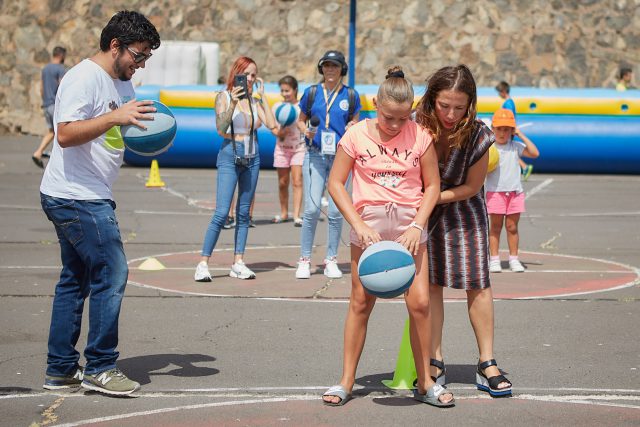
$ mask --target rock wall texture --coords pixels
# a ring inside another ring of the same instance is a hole
[[[597,87],[611,84],[611,77],[622,64],[632,66],[638,75],[640,60],[640,0],[443,0],[439,1],[411,0],[388,1],[359,0],[357,19],[357,83],[379,83],[389,65],[400,64],[415,84],[422,84],[426,77],[441,66],[463,62],[470,66],[480,86],[493,85],[503,79],[518,86],[561,87]],[[316,62],[325,50],[338,49],[348,52],[349,26],[349,1],[281,0],[113,0],[105,3],[86,0],[0,0],[0,131],[38,133],[45,131],[40,106],[40,70],[49,60],[53,46],[62,45],[68,49],[66,64],[72,65],[97,51],[101,29],[115,12],[122,9],[139,10],[154,23],[163,39],[219,42],[221,50],[220,60],[222,76],[236,55],[246,55],[255,59],[265,80],[275,81],[287,72],[307,82],[317,80]]]

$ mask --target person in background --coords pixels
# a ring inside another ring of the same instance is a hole
[[[307,147],[302,171],[303,177],[304,210],[301,237],[301,251],[295,275],[297,279],[310,279],[311,254],[317,225],[321,210],[321,199],[335,156],[337,143],[344,134],[347,128],[358,121],[361,105],[358,93],[344,84],[343,79],[349,69],[343,54],[339,51],[329,50],[321,57],[317,65],[318,72],[324,77],[321,82],[306,89],[299,103],[301,110],[297,124],[300,131],[304,133],[307,143]],[[342,273],[338,266],[337,257],[342,225],[342,217],[333,200],[329,200],[328,213],[328,227],[327,248],[324,261],[324,275],[331,279],[342,278]],[[311,120],[318,122],[312,127]]]
[[[430,301],[432,324],[431,374],[439,385],[446,383],[442,344],[444,317],[443,291],[445,287],[466,291],[468,313],[476,338],[479,355],[476,376],[476,384],[479,389],[489,392],[493,396],[506,396],[511,394],[511,383],[501,374],[493,357],[494,333],[494,317],[493,298],[489,272],[488,218],[483,187],[488,168],[489,148],[495,141],[494,133],[476,116],[477,92],[475,81],[469,68],[462,64],[441,68],[428,79],[426,92],[419,102],[416,111],[416,121],[431,132],[434,138],[440,173],[441,191],[437,206],[430,217],[428,247],[430,278]]]
[[[257,129],[263,124],[270,129],[274,129],[276,125],[275,119],[264,94],[264,83],[258,76],[258,69],[254,60],[248,57],[241,56],[234,62],[228,75],[226,89],[216,95],[216,130],[224,139],[217,158],[217,177],[215,210],[205,234],[200,261],[195,268],[194,279],[198,282],[208,282],[212,280],[208,267],[209,261],[229,213],[236,187],[238,187],[236,215],[237,222],[234,239],[234,260],[229,273],[230,277],[241,279],[255,279],[255,273],[247,267],[243,260],[250,221],[250,207],[255,194],[260,166],[260,160],[257,136]],[[237,77],[246,76],[246,88],[234,85]],[[258,88],[254,94],[254,83]]]
[[[271,222],[278,223],[290,221],[288,210],[289,202],[289,183],[291,178],[293,189],[293,216],[294,226],[301,227],[303,222],[301,217],[302,195],[302,167],[306,149],[296,122],[285,127],[279,125],[272,131],[276,136],[276,142],[274,150],[274,166],[277,170],[280,207],[280,214],[275,216]],[[278,82],[284,102],[293,105],[299,116],[298,95],[298,81],[292,76],[288,75],[281,78]],[[274,113],[282,103],[276,103],[273,108]]]
[[[112,17],[101,33],[99,52],[70,69],[61,80],[56,99],[54,119],[54,141],[50,161],[45,170],[40,187],[42,209],[54,225],[61,251],[62,270],[55,290],[48,343],[47,365],[44,389],[55,390],[79,386],[109,395],[128,395],[140,388],[140,384],[126,377],[116,366],[120,309],[128,277],[128,266],[115,213],[116,204],[113,200],[112,186],[119,173],[124,154],[124,143],[120,130],[121,125],[135,125],[145,129],[144,120],[153,120],[153,101],[136,101],[131,78],[161,44],[157,29],[141,14],[133,11],[120,11]],[[88,332],[85,350],[86,368],[79,365],[80,354],[75,348],[80,336],[84,302],[89,297]]]
[[[507,109],[513,112],[514,118],[516,115],[516,106],[513,100],[510,95],[510,85],[505,81],[501,81],[495,88],[499,95],[504,101],[501,108]],[[533,169],[533,165],[527,164],[521,159],[519,159],[520,173],[522,181],[527,181],[532,173]]]
[[[618,81],[616,85],[616,90],[621,91],[625,91],[629,89],[634,89],[632,82],[633,76],[633,72],[631,68],[627,67],[622,67],[619,72],[619,77]]]
[[[507,239],[509,250],[509,265],[512,272],[525,272],[524,267],[518,257],[519,242],[518,225],[521,213],[525,211],[525,194],[519,178],[519,172],[518,159],[522,157],[537,158],[540,154],[534,143],[516,127],[515,117],[509,109],[499,109],[494,114],[492,120],[492,127],[496,141],[495,146],[499,153],[499,162],[497,167],[487,175],[485,183],[487,209],[490,219],[490,232],[489,236],[490,252],[490,258],[489,271],[495,274],[502,271],[499,253],[500,236],[503,225],[507,233]],[[518,137],[522,142],[514,141],[514,136]]]
[[[33,162],[40,168],[44,168],[44,164],[41,158],[46,157],[45,152],[48,145],[53,141],[54,135],[54,129],[53,120],[56,94],[61,80],[66,71],[64,64],[66,53],[66,49],[60,46],[57,46],[53,49],[51,62],[42,69],[40,90],[42,101],[42,107],[48,131],[43,137],[37,149],[32,155]]]
[[[400,243],[413,255],[416,267],[416,274],[412,284],[404,294],[410,321],[410,338],[418,378],[414,392],[414,399],[434,406],[445,407],[454,405],[453,395],[430,378],[429,370],[431,330],[429,308],[429,284],[425,226],[439,196],[440,182],[432,135],[410,119],[414,97],[413,87],[399,66],[390,68],[374,99],[377,115],[375,119],[366,119],[349,128],[340,142],[329,180],[329,193],[351,226],[351,260],[352,282],[348,313],[344,328],[343,373],[339,384],[326,391],[323,396],[325,404],[333,406],[343,405],[350,399],[359,360],[364,346],[369,318],[377,298],[365,291],[358,275],[358,264],[364,250],[369,246],[384,239]],[[345,185],[353,173],[353,198],[349,196]]]

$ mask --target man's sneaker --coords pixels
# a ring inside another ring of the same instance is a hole
[[[256,225],[252,217],[250,215],[249,220],[249,228],[255,228],[256,226]]]
[[[101,372],[94,375],[84,375],[84,379],[81,385],[84,388],[110,395],[127,395],[134,392],[140,388],[140,384],[127,378],[117,367],[110,370]]]
[[[59,376],[45,375],[45,381],[43,387],[44,389],[51,390],[66,389],[68,388],[79,387],[83,381],[84,371],[83,367],[79,366],[73,375],[65,376]]]
[[[489,265],[489,271],[492,273],[498,273],[502,272],[501,263],[502,262],[498,259],[496,260],[490,260]]]
[[[337,264],[336,257],[332,257],[324,260],[324,264],[325,266],[324,271],[324,275],[329,278],[334,279],[342,278],[343,274]]]
[[[301,257],[298,261],[298,265],[295,273],[295,277],[298,279],[309,279],[311,274],[310,269],[310,258]]]
[[[234,217],[230,216],[228,216],[223,226],[224,229],[229,229],[234,228],[236,224],[235,219]]]
[[[196,282],[211,282],[212,278],[208,269],[208,265],[205,261],[201,261],[197,266],[195,271],[194,278]]]
[[[327,197],[323,196],[321,199],[321,206],[323,207],[327,207],[329,206],[329,202]]]
[[[248,268],[242,260],[241,260],[234,263],[231,267],[230,271],[229,276],[233,278],[244,279],[254,279],[256,276],[254,272]]]
[[[527,181],[530,176],[531,175],[533,170],[533,166],[531,165],[527,165],[522,171],[522,181]]]
[[[509,265],[512,272],[521,273],[525,271],[525,269],[521,262],[517,259],[513,259],[509,261]]]

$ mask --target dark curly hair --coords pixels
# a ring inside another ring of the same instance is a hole
[[[442,133],[442,126],[436,115],[436,99],[441,91],[446,90],[458,91],[467,95],[469,101],[465,116],[456,125],[448,137],[449,142],[452,147],[460,148],[469,141],[476,119],[477,94],[475,81],[471,72],[466,65],[461,65],[443,67],[434,73],[427,81],[427,91],[420,100],[416,109],[416,121],[421,125],[431,131],[436,142]]]
[[[151,49],[156,50],[160,45],[160,37],[154,25],[143,15],[137,12],[124,10],[116,13],[102,30],[100,41],[100,49],[104,52],[108,51],[110,43],[113,39],[117,39],[120,44],[122,49],[127,45],[138,42],[149,42]]]

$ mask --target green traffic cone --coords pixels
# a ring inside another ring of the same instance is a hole
[[[392,380],[383,380],[382,383],[387,387],[393,389],[404,389],[409,390],[414,388],[413,384],[417,377],[417,375],[410,340],[410,333],[409,328],[410,320],[406,319],[405,326],[397,360],[394,376]]]

